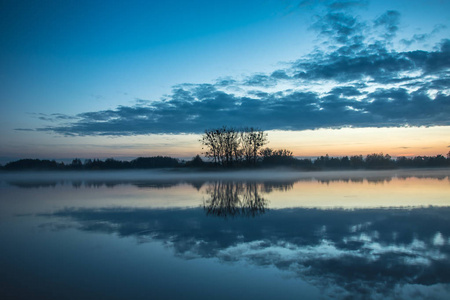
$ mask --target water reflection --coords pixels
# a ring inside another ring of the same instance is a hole
[[[31,181],[18,178],[1,181],[0,217],[4,217],[2,239],[15,255],[22,250],[20,261],[29,256],[30,240],[43,245],[35,260],[40,261],[44,252],[51,260],[61,252],[59,245],[68,244],[71,252],[62,261],[72,260],[73,265],[79,265],[78,257],[84,257],[87,248],[76,248],[90,236],[96,242],[104,237],[110,241],[111,253],[117,253],[124,241],[138,241],[146,250],[158,245],[170,258],[172,267],[184,263],[193,263],[187,270],[214,268],[221,277],[224,269],[240,272],[250,264],[257,273],[283,274],[299,285],[306,282],[334,298],[447,298],[450,294],[450,210],[448,169],[438,172],[403,174],[392,172],[303,173],[287,174],[283,172],[266,175],[237,173],[184,175],[153,176],[105,178],[101,177],[40,179]],[[140,262],[144,258],[152,257],[159,262],[161,253],[144,251],[136,266],[119,255],[113,254],[108,261],[121,270],[127,269],[131,272],[153,270],[157,277],[168,265],[158,268]],[[28,227],[21,231],[17,230],[25,221],[38,222],[41,229],[37,235]],[[180,282],[171,281],[172,274],[160,278],[168,290]],[[18,273],[20,263],[10,263],[12,273]],[[109,272],[109,268],[99,269],[99,278]],[[138,281],[147,276],[137,275],[129,280]],[[131,252],[139,249],[132,243]],[[47,243],[56,237],[58,242]],[[22,247],[14,245],[20,240]],[[73,274],[73,268],[66,271]]]
[[[331,295],[366,297],[393,297],[405,286],[430,286],[450,283],[450,207],[429,208],[396,209],[323,210],[299,208],[270,210],[256,218],[236,218],[231,221],[220,218],[206,218],[202,208],[180,209],[143,209],[121,208],[83,209],[65,209],[45,216],[62,218],[68,221],[65,225],[76,223],[79,230],[109,233],[114,233],[120,236],[133,236],[141,242],[160,240],[173,250],[177,256],[187,258],[216,258],[225,263],[244,261],[260,266],[273,266],[289,274],[297,276],[325,290]],[[234,195],[240,188],[218,183],[217,188],[222,189]],[[63,228],[50,221],[47,226]],[[248,187],[254,194],[256,185]]]
[[[227,181],[222,180],[206,183],[205,193],[209,197],[203,201],[203,208],[207,215],[214,215],[220,217],[233,217],[237,216],[252,217],[264,214],[267,209],[269,201],[262,195],[268,194],[274,191],[280,191],[285,192],[293,189],[294,182],[277,182]]]
[[[221,217],[234,216],[240,215],[238,216],[254,217],[261,214],[264,214],[267,208],[268,201],[262,197],[261,186],[265,188],[264,184],[237,182],[230,182],[218,181],[208,185],[206,192],[210,197],[203,202],[203,207],[207,215],[213,215]],[[266,192],[268,189],[263,188]]]
[[[23,174],[15,173],[11,174],[5,173],[0,173],[0,181],[4,181],[9,185],[21,188],[44,188],[70,185],[75,188],[96,188],[105,187],[112,188],[123,185],[131,185],[141,188],[170,188],[182,184],[187,184],[199,190],[206,184],[222,180],[238,182],[249,181],[263,183],[267,193],[276,190],[290,190],[295,183],[316,181],[323,184],[340,183],[353,183],[384,184],[389,183],[393,180],[424,179],[434,179],[440,181],[446,180],[450,182],[449,169],[426,171],[421,170],[416,172],[404,170],[392,171],[354,171],[332,172],[279,172],[275,171],[208,173],[191,174],[187,173],[160,173],[116,172],[104,173],[88,172],[48,174],[39,173]]]

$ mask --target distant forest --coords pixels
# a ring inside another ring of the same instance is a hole
[[[0,165],[0,170],[7,171],[30,170],[115,170],[138,169],[173,168],[191,168],[208,170],[219,169],[235,169],[281,167],[288,167],[301,170],[333,170],[372,169],[421,168],[450,167],[450,150],[447,154],[447,158],[442,155],[430,156],[402,157],[393,158],[387,154],[378,153],[370,154],[364,157],[361,155],[338,157],[321,156],[315,159],[305,158],[301,159],[295,158],[290,150],[284,149],[275,149],[264,147],[267,143],[267,134],[261,130],[253,128],[247,128],[237,129],[225,126],[217,129],[206,130],[201,140],[203,147],[205,160],[199,155],[187,161],[165,156],[145,157],[140,157],[130,161],[121,161],[110,158],[105,160],[95,159],[87,159],[83,161],[76,158],[69,164],[53,160],[23,159],[7,163],[5,166]]]
[[[267,156],[259,157],[256,165],[236,164],[230,167],[225,167],[213,162],[204,160],[198,155],[191,160],[186,161],[170,157],[157,156],[155,157],[140,157],[131,161],[122,161],[109,158],[105,160],[95,159],[89,159],[82,161],[79,159],[74,159],[71,163],[67,164],[53,160],[27,159],[22,159],[8,163],[4,166],[0,166],[0,170],[7,171],[32,170],[113,170],[140,169],[173,168],[187,169],[192,168],[209,170],[220,169],[238,169],[255,168],[288,167],[301,170],[341,170],[364,169],[386,169],[409,168],[423,168],[450,167],[450,158],[448,154],[446,159],[443,155],[432,156],[400,157],[393,159],[387,154],[371,154],[364,157],[362,155],[338,157],[321,156],[316,159],[298,159],[283,150],[272,150],[272,154]]]

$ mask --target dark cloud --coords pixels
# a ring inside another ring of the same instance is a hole
[[[444,26],[446,25],[441,24],[434,26],[434,29],[429,33],[414,34],[412,38],[410,39],[401,39],[400,42],[401,42],[407,46],[411,46],[414,43],[423,43],[427,41],[436,34],[440,32],[442,30],[448,27]]]
[[[254,86],[271,87],[276,85],[277,83],[276,79],[280,79],[284,76],[287,77],[287,76],[284,72],[284,74],[279,71],[275,71],[275,77],[273,73],[271,76],[270,76],[263,74],[256,74],[252,76],[247,78],[244,82],[244,84],[250,86]]]
[[[400,14],[398,11],[394,11],[390,10],[392,11],[388,11],[375,20],[374,23],[375,27],[377,27],[381,26],[385,28],[386,32],[383,36],[387,39],[392,39],[396,34],[399,28],[398,26],[400,23]]]
[[[334,10],[347,10],[351,8],[358,8],[367,7],[369,1],[361,0],[359,1],[330,1],[330,2],[327,6],[329,9]]]
[[[430,34],[414,34],[412,38],[410,39],[402,39],[400,42],[407,46],[411,46],[414,43],[422,43],[428,40],[431,36]]]
[[[239,127],[244,126],[256,126],[264,130],[299,130],[325,128],[360,127],[385,127],[450,125],[450,40],[444,40],[432,50],[396,51],[389,47],[387,40],[391,40],[399,29],[400,14],[396,11],[388,11],[373,22],[364,22],[342,10],[362,2],[352,1],[342,2],[324,1],[330,8],[324,16],[318,17],[312,28],[329,41],[308,55],[272,73],[256,73],[241,79],[226,77],[219,79],[214,84],[182,84],[175,86],[170,94],[159,100],[153,101],[137,99],[135,106],[120,106],[114,109],[81,113],[75,116],[60,114],[37,114],[38,118],[55,124],[36,129],[66,135],[127,135],[173,133],[201,133],[206,129],[226,125]],[[376,32],[378,37],[369,39],[366,34]],[[443,29],[438,26],[434,31]]]
[[[346,82],[356,80],[362,80],[366,77],[369,77],[377,82],[384,84],[401,79],[404,72],[419,71],[428,74],[438,73],[442,71],[446,73],[442,74],[435,74],[440,77],[448,75],[450,64],[450,40],[444,40],[439,46],[440,49],[436,51],[419,51],[403,52],[389,51],[381,44],[373,44],[359,51],[348,51],[348,47],[342,47],[328,54],[322,52],[318,52],[312,57],[298,61],[295,67],[298,71],[295,77],[310,80],[332,80],[340,82]],[[418,85],[425,82],[422,80]]]
[[[340,86],[342,87],[337,87],[332,89],[329,94],[333,94],[341,97],[354,96],[359,96],[363,94],[360,90],[353,86]]]
[[[77,117],[59,113],[48,114],[40,113],[33,113],[32,115],[36,117],[40,120],[52,122],[62,121],[69,120],[75,120],[79,118]]]
[[[34,129],[24,128],[16,128],[13,130],[20,131],[34,131]]]
[[[342,44],[358,44],[363,39],[362,34],[365,24],[361,22],[355,17],[346,13],[338,12],[327,13],[325,16],[319,18],[310,28],[317,30],[321,36],[328,38],[335,42]]]
[[[405,88],[389,89],[378,89],[372,93],[364,94],[354,87],[348,86],[332,89],[325,97],[313,92],[295,92],[285,95],[272,93],[256,92],[250,93],[258,98],[243,97],[225,93],[212,86],[198,86],[191,90],[181,89],[175,90],[170,100],[152,102],[151,106],[139,106],[131,107],[121,106],[114,110],[109,110],[79,114],[79,121],[64,126],[56,126],[40,129],[54,131],[63,134],[90,135],[119,135],[161,133],[200,133],[209,127],[219,127],[225,124],[238,127],[250,124],[260,127],[265,130],[275,129],[296,130],[323,128],[336,128],[348,126],[360,127],[449,125],[450,121],[450,96],[441,94],[432,99],[423,91],[410,92]],[[363,96],[355,100],[353,96]]]
[[[235,79],[227,77],[228,78],[221,78],[216,82],[216,86],[230,86],[234,84],[236,84],[238,83]]]
[[[284,70],[278,70],[274,71],[271,75],[271,77],[278,79],[290,79],[290,76],[288,75],[287,74]]]
[[[302,9],[310,7],[324,6],[329,10],[333,11],[338,10],[348,10],[354,8],[358,8],[367,7],[369,2],[368,0],[345,1],[327,0],[304,0],[299,2],[298,7]]]

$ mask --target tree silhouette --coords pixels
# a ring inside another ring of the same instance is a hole
[[[83,165],[80,159],[76,158],[74,160],[73,158],[71,165],[70,163],[69,168],[76,170],[81,170],[83,167]]]
[[[268,147],[267,147],[260,150],[260,155],[262,156],[263,160],[263,162],[262,160],[263,165],[284,165],[284,166],[288,165],[295,166],[299,161],[294,158],[293,155],[292,151],[285,149],[279,149],[275,150]]]
[[[191,161],[187,161],[186,164],[187,167],[204,167],[205,165],[205,163],[199,155],[196,155]]]
[[[375,154],[370,154],[366,156],[366,161],[365,159],[366,166],[367,168],[374,169],[383,169],[392,168],[393,166],[393,162],[390,155],[386,154],[387,155],[383,155],[383,153],[378,153],[380,154],[373,153]]]
[[[259,150],[263,145],[267,143],[267,134],[260,130],[253,128],[253,127],[241,129],[237,129],[230,127],[223,126],[222,128],[206,130],[201,140],[204,147],[206,147],[205,156],[211,158],[215,164],[223,166],[231,166],[235,163],[240,162],[242,155],[248,164],[256,164]]]
[[[251,127],[249,128],[245,128],[240,131],[240,139],[242,152],[247,163],[247,164],[251,164],[256,165],[260,149],[267,143],[267,134],[260,130]]]

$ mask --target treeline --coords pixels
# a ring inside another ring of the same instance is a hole
[[[446,167],[450,167],[450,152],[446,159],[443,155],[431,156],[401,157],[393,158],[388,154],[384,155],[381,153],[373,153],[375,154],[370,154],[365,157],[361,155],[338,157],[321,156],[313,161],[311,161],[313,169],[323,170],[324,169],[385,169],[408,168],[423,168]]]
[[[415,168],[450,167],[450,152],[445,159],[444,155],[430,156],[402,157],[393,158],[388,154],[376,153],[365,156],[360,155],[339,157],[330,157],[329,155],[321,156],[315,159],[299,159],[292,156],[292,152],[285,150],[272,150],[269,148],[261,149],[261,166],[284,166],[307,170],[337,170],[370,169],[374,170],[379,169]]]
[[[73,160],[69,165],[62,162],[57,162],[53,160],[27,159],[23,159],[8,163],[0,169],[9,171],[16,170],[106,170],[141,169],[164,168],[175,168],[184,165],[180,160],[171,157],[159,156],[154,157],[140,157],[130,161],[121,161],[110,158],[105,160],[95,159],[88,159],[83,161],[77,158]]]
[[[276,150],[269,148],[262,148],[256,158],[256,162],[249,165],[244,160],[240,163],[234,161],[234,165],[225,167],[235,169],[250,168],[288,167],[300,170],[334,170],[377,169],[420,168],[450,167],[450,152],[446,159],[443,155],[431,156],[401,157],[393,158],[387,154],[370,154],[364,157],[360,155],[339,157],[321,156],[315,159],[305,158],[303,159],[295,158],[290,150],[282,149]],[[142,157],[129,161],[121,161],[110,158],[104,160],[94,159],[88,159],[83,161],[79,159],[75,159],[70,163],[56,162],[55,160],[23,159],[8,163],[4,166],[0,166],[1,170],[8,171],[31,170],[108,170],[144,169],[167,168],[190,168],[210,170],[219,169],[223,169],[224,167],[211,159],[205,160],[198,155],[192,159],[187,161],[169,157],[158,156],[154,157]]]

